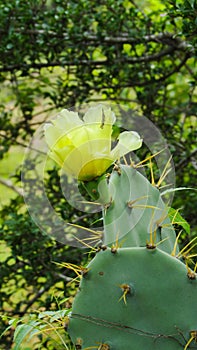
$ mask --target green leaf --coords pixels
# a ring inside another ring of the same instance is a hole
[[[190,190],[197,191],[197,189],[188,187],[179,187],[177,188],[173,188],[166,190],[161,193],[161,196],[165,195],[165,194],[177,191],[186,190]]]
[[[21,350],[21,345],[22,343],[26,338],[29,335],[28,339],[29,338],[33,336],[33,335],[39,331],[40,330],[36,327],[41,324],[39,323],[41,322],[34,321],[32,321],[27,324],[23,324],[18,326],[15,331],[14,337],[14,341],[15,345],[13,350]]]
[[[192,7],[190,8],[194,9],[196,4],[196,0],[188,0],[187,3]]]
[[[14,327],[16,327],[16,326],[19,321],[18,319],[12,319],[8,321],[9,325],[0,335],[0,339],[1,338],[5,335],[8,330]],[[5,315],[0,315],[1,318],[5,321],[9,320],[7,319],[9,318]]]
[[[186,220],[182,217],[178,210],[177,210],[173,208],[169,208],[168,214],[170,219],[172,223],[173,224],[177,224],[183,228],[189,235],[190,233],[190,226]]]
[[[51,322],[51,323],[57,320],[64,318],[68,312],[68,310],[66,309],[62,310],[52,311],[45,311],[40,313],[38,317],[40,318],[38,319],[42,319],[46,317],[50,318],[49,322]]]

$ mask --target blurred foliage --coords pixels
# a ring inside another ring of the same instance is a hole
[[[63,107],[78,106],[82,103],[101,101],[114,102],[124,104],[149,118],[161,131],[167,141],[174,160],[176,173],[176,187],[196,187],[197,152],[196,141],[196,123],[197,101],[196,97],[197,9],[197,0],[138,1],[122,0],[100,0],[96,2],[88,0],[71,1],[57,0],[9,0],[0,0],[0,140],[0,159],[4,158],[12,145],[26,146],[37,127]],[[74,276],[52,262],[70,261],[76,264],[87,259],[87,254],[76,248],[71,248],[50,239],[40,231],[27,212],[22,197],[18,196],[1,209],[0,236],[4,253],[1,257],[0,279],[1,283],[0,299],[1,311],[11,316],[22,316],[35,309],[52,310],[57,309],[57,303],[51,296],[63,292],[64,297],[72,296],[75,288],[66,286],[69,278]],[[48,173],[47,189],[51,194],[50,199],[60,214],[67,221],[89,226],[93,219],[72,208],[60,193],[58,185],[58,173],[56,169]],[[191,225],[191,239],[196,233],[196,193],[192,190],[176,192],[173,208],[182,208],[181,212]],[[1,349],[10,349],[12,345],[12,328],[0,340]],[[12,180],[16,186],[20,186],[20,169]],[[3,318],[0,324],[4,330],[7,321]],[[40,349],[56,347],[47,344]]]

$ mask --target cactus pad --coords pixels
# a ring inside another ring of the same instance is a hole
[[[76,349],[139,350],[183,350],[191,336],[197,329],[197,281],[194,274],[188,274],[188,270],[182,262],[157,248],[153,249],[135,247],[116,249],[104,248],[99,251],[89,265],[88,272],[82,279],[79,290],[75,299],[70,317],[68,330]],[[189,347],[197,349],[194,338]]]
[[[104,207],[103,211],[104,227],[104,245],[110,245],[116,241],[117,237],[122,247],[135,247],[133,246],[144,247],[150,240],[150,235],[152,235],[155,244],[160,243],[158,248],[171,254],[173,249],[176,237],[173,227],[167,215],[168,211],[161,197],[160,191],[154,186],[136,169],[129,166],[122,165],[112,172],[107,185],[104,181],[99,185],[100,199]]]

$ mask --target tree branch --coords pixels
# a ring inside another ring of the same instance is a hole
[[[20,314],[25,315],[27,311],[34,303],[39,298],[48,290],[51,288],[52,284],[46,284],[45,286],[40,289],[26,305],[24,309]],[[65,274],[57,273],[55,271],[54,276],[58,279],[63,280],[67,282],[69,282],[73,279],[69,277],[64,275]]]
[[[102,37],[102,43],[113,44],[122,44],[127,43],[134,44],[138,44],[150,42],[154,42],[176,47],[183,50],[187,49],[192,47],[188,43],[180,38],[175,36],[175,35],[168,32],[164,32],[162,33],[154,34],[141,36],[137,37],[132,37],[127,33],[123,33],[119,37],[108,36]],[[67,41],[75,42],[75,40],[81,42],[83,41],[83,45],[89,46],[91,42],[97,43],[101,41],[101,39],[99,36],[90,34],[88,31],[80,35],[75,34],[72,38],[66,33],[62,33],[61,38],[60,38],[59,34],[54,31],[47,31],[40,29],[25,29],[25,33],[19,28],[15,28],[15,32],[22,34],[37,35],[47,35],[48,38],[52,37]],[[3,29],[0,29],[0,33],[6,35],[7,31]]]
[[[20,312],[21,317],[22,316],[25,315],[28,309],[32,306],[35,301],[36,303],[36,300],[40,297],[48,290],[49,290],[52,285],[50,284],[46,285],[44,286],[46,287],[42,287],[34,296],[26,305],[23,311]]]
[[[117,63],[122,61],[125,63],[134,63],[148,62],[160,59],[160,58],[172,53],[176,51],[188,51],[190,57],[192,53],[192,48],[187,42],[180,39],[176,37],[169,33],[162,33],[155,35],[148,35],[141,38],[134,38],[130,37],[126,34],[119,37],[107,37],[102,38],[103,42],[109,44],[121,44],[126,43],[137,44],[147,42],[155,42],[164,45],[168,47],[154,54],[150,55],[143,55],[139,57],[129,57],[117,58],[112,62]],[[104,60],[88,60],[84,59],[70,60],[65,60],[64,59],[60,60],[48,62],[38,62],[40,63],[33,62],[30,64],[23,63],[4,66],[0,66],[0,72],[7,72],[17,70],[28,70],[32,68],[37,69],[61,66],[75,67],[81,65],[86,66],[91,66],[100,67],[104,66],[109,65],[108,59]],[[93,41],[95,45],[95,43],[100,41],[99,37],[93,35],[85,34],[82,36],[77,37],[74,39],[80,39],[81,43],[83,40],[83,45],[89,46]],[[64,38],[66,40],[70,40],[69,36],[65,33]],[[36,31],[32,31],[37,34],[45,32],[43,31]],[[50,32],[48,33],[51,34],[56,35],[56,33]],[[26,32],[32,32],[31,30]]]
[[[32,64],[27,64],[23,63],[19,64],[5,66],[0,68],[0,72],[8,72],[16,70],[24,70],[28,71],[30,69],[37,69],[39,70],[43,68],[56,67],[60,66],[63,67],[67,66],[72,67],[81,66],[79,65],[86,66],[93,66],[102,68],[103,66],[107,66],[109,65],[109,61],[108,59],[104,60],[86,60],[82,59],[84,60],[70,61],[56,61],[45,63],[38,63],[32,62]],[[163,57],[167,55],[171,54],[177,50],[178,49],[173,47],[169,47],[155,54],[136,57],[128,57],[118,58],[113,60],[113,63],[128,63],[135,64],[144,62],[148,62],[158,60]],[[192,55],[188,53],[188,58]]]
[[[178,164],[177,167],[176,165],[177,171],[178,171],[187,165],[193,156],[194,157],[197,153],[197,148],[193,150],[187,157],[187,158],[182,159]]]
[[[27,148],[37,152],[41,154],[46,155],[46,152],[44,152],[31,146],[30,144],[26,144],[15,139],[11,137],[9,137],[5,135],[0,133],[0,137],[4,137],[3,138],[10,141],[11,140],[12,140],[14,145],[18,145],[23,147],[27,149]]]
[[[0,184],[1,184],[7,187],[17,193],[18,195],[23,196],[23,192],[22,188],[20,188],[16,186],[12,183],[12,181],[6,179],[0,178]]]

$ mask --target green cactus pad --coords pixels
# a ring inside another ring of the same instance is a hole
[[[154,186],[137,170],[129,166],[121,165],[118,169],[113,171],[107,185],[105,181],[101,181],[98,187],[100,194],[100,199],[104,206],[103,212],[104,226],[104,244],[109,246],[115,242],[118,239],[122,247],[146,246],[147,242],[150,242],[150,238],[151,232],[154,239],[155,244],[161,242],[158,248],[171,254],[173,249],[176,237],[173,227],[167,215],[168,211],[161,197],[160,191]]]
[[[89,270],[82,279],[79,290],[74,302],[68,329],[71,338],[77,349],[142,350],[183,350],[190,337],[190,331],[197,330],[197,282],[194,274],[188,277],[188,272],[186,267],[182,262],[157,248],[153,249],[135,247],[133,248],[122,248],[112,251],[108,248],[99,252],[88,266]],[[197,349],[197,344],[193,340],[188,348]]]

